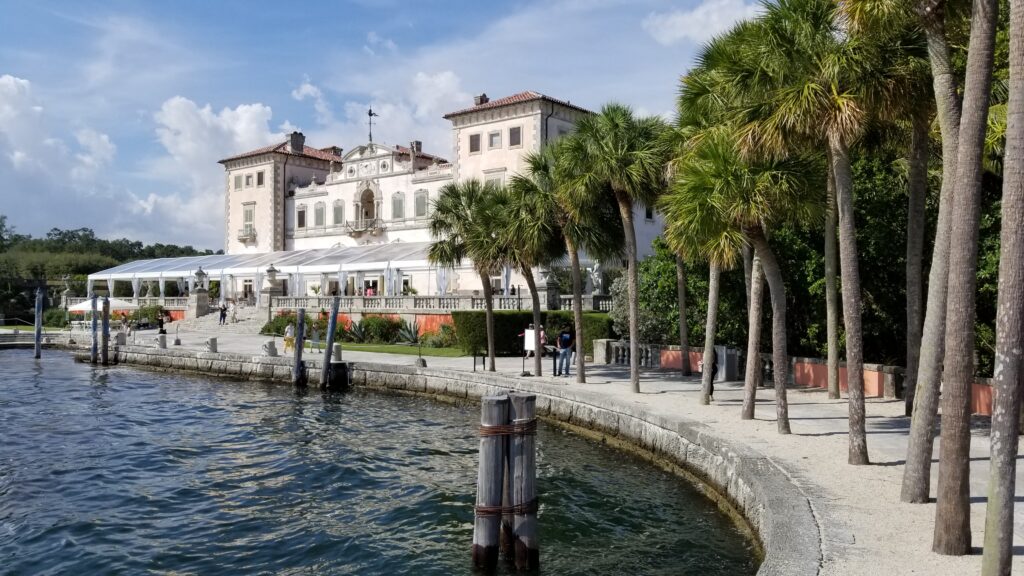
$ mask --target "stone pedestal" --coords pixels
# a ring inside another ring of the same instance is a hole
[[[205,345],[205,351],[211,353],[217,353],[217,337],[211,337],[206,340]]]
[[[188,296],[188,303],[186,313],[186,319],[194,319],[205,315],[209,313],[209,299],[208,290],[198,287]]]
[[[262,352],[264,356],[274,357],[278,356],[278,354],[275,343],[272,339],[263,344],[262,348]]]
[[[261,290],[259,296],[259,308],[269,308],[271,304],[271,298],[277,298],[283,296],[283,290],[276,283],[267,287],[266,287]]]
[[[167,349],[166,334],[159,334],[156,338],[157,347],[160,349]]]

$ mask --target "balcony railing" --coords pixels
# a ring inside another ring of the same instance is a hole
[[[414,295],[410,296],[340,297],[340,311],[347,313],[394,313],[413,312],[446,313],[458,310],[483,310],[487,307],[484,297],[463,295],[427,296]],[[276,309],[293,309],[303,308],[309,311],[329,310],[332,304],[332,297],[274,297],[271,306]],[[521,296],[494,296],[493,301],[493,310],[532,310],[532,302],[529,295]],[[583,300],[583,311],[607,311],[610,307],[611,301],[610,296],[596,295],[584,295]],[[561,296],[560,309],[572,310],[572,296]],[[540,294],[541,310],[548,310],[546,294]]]
[[[238,231],[237,237],[238,241],[245,243],[252,243],[256,242],[256,231],[254,227],[244,227]]]

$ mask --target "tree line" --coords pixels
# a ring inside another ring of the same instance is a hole
[[[637,359],[641,316],[633,212],[637,205],[657,208],[665,217],[664,242],[675,258],[679,344],[689,347],[686,278],[697,262],[708,270],[703,363],[709,366],[718,323],[719,284],[724,270],[743,268],[748,358],[741,418],[753,419],[762,348],[771,348],[778,433],[790,434],[786,389],[793,326],[788,315],[793,292],[818,284],[824,293],[829,397],[840,398],[839,361],[847,362],[850,465],[870,464],[865,424],[864,378],[865,316],[864,234],[865,164],[893,154],[901,165],[902,206],[888,206],[906,215],[898,237],[890,233],[887,242],[902,245],[902,315],[906,369],[905,400],[911,427],[901,498],[911,503],[928,503],[935,423],[940,423],[941,445],[933,550],[957,556],[970,552],[969,473],[971,387],[977,372],[979,311],[992,319],[993,385],[992,444],[983,574],[1009,574],[1012,551],[1014,482],[1020,418],[1024,298],[1024,0],[917,0],[772,0],[759,15],[708,41],[680,85],[675,119],[637,117],[628,107],[611,103],[579,122],[574,132],[530,157],[527,169],[504,187],[470,181],[447,185],[434,205],[432,262],[452,266],[470,257],[481,278],[491,317],[489,278],[506,264],[523,271],[539,310],[531,269],[569,255],[579,311],[579,253],[625,259],[631,386],[639,392]],[[822,239],[823,271],[800,278],[784,251],[795,230]],[[710,371],[704,371],[700,402],[710,403]]]

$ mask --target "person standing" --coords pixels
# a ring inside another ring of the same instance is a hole
[[[556,338],[556,347],[558,356],[557,365],[556,376],[561,376],[568,377],[573,350],[575,344],[572,332],[567,328],[563,328]]]
[[[227,315],[227,307],[225,303],[221,303],[219,314],[219,325],[226,325]]]

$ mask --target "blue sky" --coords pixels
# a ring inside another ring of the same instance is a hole
[[[371,103],[380,116],[374,139],[394,144],[420,139],[427,150],[445,156],[451,152],[449,125],[440,116],[470,104],[473,95],[484,91],[493,98],[532,89],[594,109],[614,99],[645,113],[670,115],[679,76],[688,69],[701,43],[757,9],[746,0],[655,1],[575,0],[488,2],[358,0],[344,3],[259,1],[92,2],[0,1],[0,212],[21,232],[39,235],[51,228],[93,227],[100,235],[219,248],[223,245],[223,173],[217,159],[283,139],[283,133],[300,128],[311,146],[353,148],[366,140],[365,111]]]

